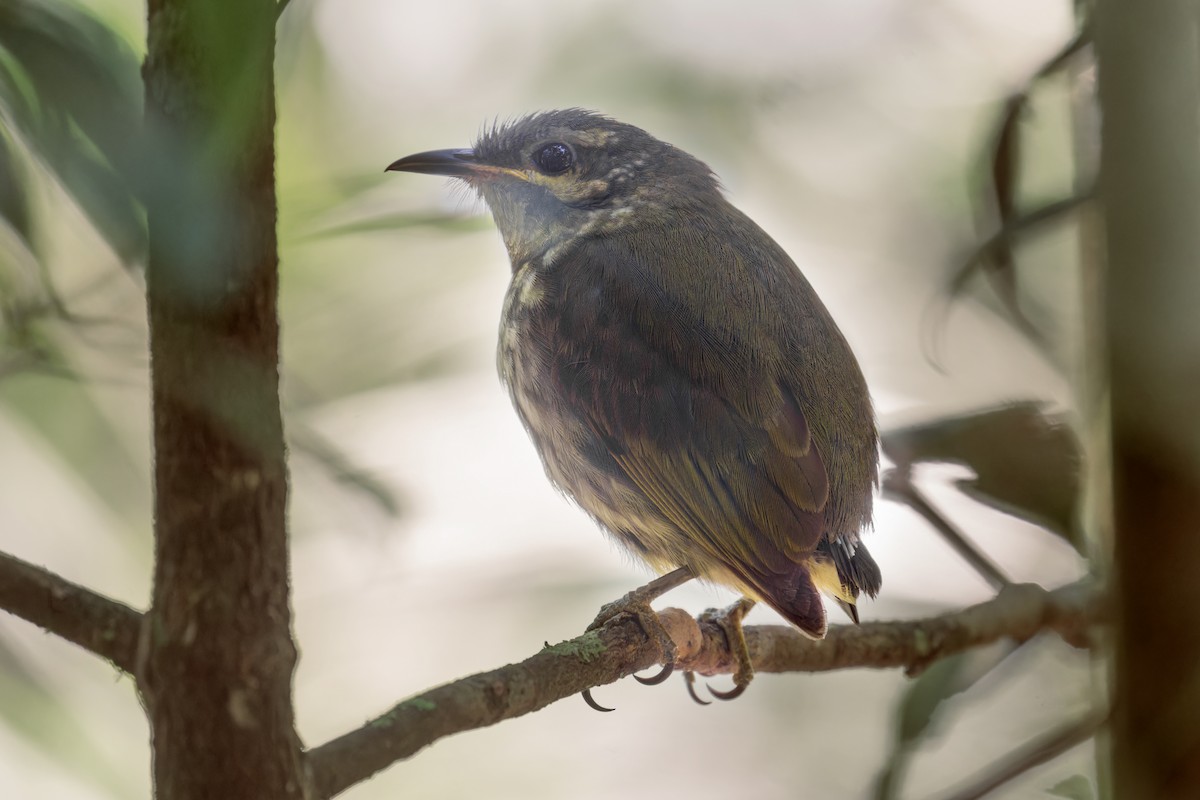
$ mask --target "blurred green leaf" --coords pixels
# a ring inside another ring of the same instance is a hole
[[[920,462],[947,462],[965,465],[975,471],[975,477],[955,482],[960,490],[984,504],[1042,526],[1066,539],[1080,552],[1084,546],[1078,503],[1081,486],[1082,452],[1075,435],[1063,417],[1047,414],[1042,403],[1023,402],[972,414],[945,419],[926,424],[889,431],[882,436],[882,449],[898,469],[908,470]]]
[[[0,43],[27,76],[42,107],[68,113],[84,137],[95,145],[104,156],[123,172],[133,173],[139,154],[137,139],[141,128],[142,90],[138,60],[122,39],[97,19],[67,3],[23,0],[8,0],[0,6]]]
[[[1085,776],[1077,774],[1063,780],[1046,790],[1047,794],[1055,797],[1066,798],[1066,800],[1094,800],[1095,796],[1091,783]]]
[[[461,232],[482,230],[492,226],[489,218],[478,215],[464,215],[413,213],[402,212],[316,228],[305,234],[295,236],[295,241],[301,241],[353,234],[380,231],[395,231],[403,228],[424,227],[453,232]]]
[[[25,173],[14,151],[12,140],[0,129],[0,217],[22,240],[31,250],[31,208]]]
[[[895,715],[895,734],[891,751],[876,781],[875,800],[890,800],[897,797],[912,753],[924,737],[932,731],[942,705],[947,700],[967,690],[992,671],[1017,648],[1011,643],[1004,643],[992,647],[947,657],[933,664],[909,685],[901,699]]]
[[[116,172],[99,154],[87,147],[84,141],[63,142],[55,148],[56,173],[64,186],[123,263],[128,265],[144,261],[146,248],[146,229],[143,211],[133,192],[127,177]]]
[[[145,224],[137,198],[139,181],[149,157],[142,136],[141,88],[138,59],[118,36],[93,17],[66,3],[8,0],[0,6],[0,116],[21,141],[61,183],[125,263],[141,260],[145,249]]]

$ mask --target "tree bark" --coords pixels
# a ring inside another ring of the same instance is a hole
[[[291,683],[296,653],[290,630],[288,551],[285,523],[287,479],[278,390],[277,273],[273,70],[275,3],[270,0],[150,0],[148,23],[148,54],[144,69],[148,132],[146,195],[150,241],[147,283],[152,379],[156,559],[152,605],[144,626],[138,678],[153,733],[155,795],[173,800],[311,797],[292,709]]]
[[[1113,777],[1116,798],[1200,798],[1200,425],[1196,420],[1200,405],[1200,205],[1200,16],[1195,0],[1101,0],[1097,10],[1097,49],[1103,124],[1100,185],[1107,233],[1106,303],[1108,371],[1110,380],[1117,636],[1114,664]]]

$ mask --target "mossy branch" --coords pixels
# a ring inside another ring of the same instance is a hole
[[[663,656],[657,639],[646,634],[632,617],[619,616],[595,631],[544,649],[522,662],[460,679],[412,697],[356,730],[309,751],[310,764],[320,797],[331,797],[446,736],[491,725],[538,710],[558,700],[612,682],[661,662]],[[990,601],[940,616],[916,620],[833,627],[823,641],[812,641],[786,626],[746,626],[746,641],[757,672],[812,672],[854,668],[903,668],[912,675],[940,658],[1006,638],[1021,642],[1050,630],[1076,646],[1086,646],[1103,612],[1099,591],[1092,581],[1086,580],[1052,591],[1028,584],[1009,585]],[[715,623],[699,621],[680,609],[668,608],[657,615],[677,649],[676,668],[708,675],[731,672],[735,667],[723,632]]]

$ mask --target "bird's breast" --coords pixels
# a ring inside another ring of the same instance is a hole
[[[561,298],[550,294],[545,277],[533,263],[518,265],[506,294],[500,328],[497,357],[499,375],[507,387],[516,410],[544,461],[552,480],[569,491],[573,489],[568,473],[572,450],[583,435],[582,424],[578,414],[567,407],[557,385],[556,352],[561,349],[557,320]]]
[[[644,497],[631,484],[611,454],[612,441],[604,441],[590,421],[596,403],[637,392],[613,350],[597,343],[612,336],[610,321],[613,314],[598,286],[573,281],[568,295],[558,284],[553,274],[537,265],[525,264],[516,268],[504,302],[497,353],[498,371],[508,389],[516,411],[536,447],[550,480],[634,551],[653,562],[656,554],[647,550],[644,543],[655,539],[658,528],[664,537],[669,535],[665,524]],[[639,531],[638,541],[624,539],[626,531]]]
[[[568,406],[561,384],[562,360],[570,356],[572,349],[562,322],[566,300],[540,265],[526,262],[516,269],[506,295],[499,334],[497,359],[500,376],[508,389],[517,412],[531,436],[555,482],[569,491],[574,489],[569,475],[576,452],[587,435],[580,409]]]

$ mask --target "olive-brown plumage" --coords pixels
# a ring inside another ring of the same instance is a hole
[[[435,151],[400,159],[390,169],[453,175],[480,191],[502,233],[514,270],[500,325],[499,371],[553,481],[628,549],[660,570],[681,567],[765,601],[808,635],[823,636],[827,624],[817,588],[827,591],[857,620],[854,603],[860,592],[875,595],[881,574],[858,537],[869,523],[877,472],[877,434],[868,392],[856,360],[836,325],[796,265],[768,235],[726,200],[705,164],[635,127],[574,108],[534,115],[483,133],[473,150]]]

